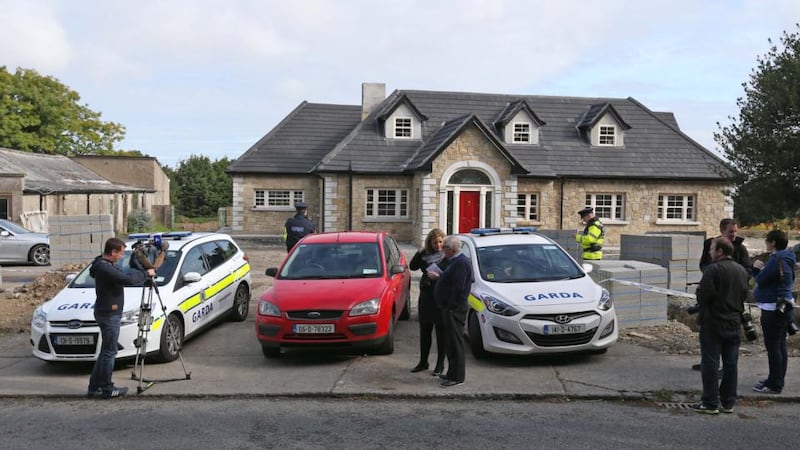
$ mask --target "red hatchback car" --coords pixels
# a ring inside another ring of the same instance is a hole
[[[297,347],[308,348],[333,348],[391,354],[394,349],[394,330],[396,319],[409,319],[410,291],[411,279],[406,258],[394,239],[385,232],[334,232],[308,235],[295,245],[279,268],[267,268],[266,274],[275,278],[273,284],[261,297],[257,310],[256,333],[266,357],[275,357],[281,354],[281,348]]]

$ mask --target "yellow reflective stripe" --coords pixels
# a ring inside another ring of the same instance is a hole
[[[483,311],[485,308],[485,306],[481,300],[471,293],[470,294],[468,298],[468,302],[471,308],[479,312]]]
[[[205,298],[208,299],[212,297],[230,285],[236,280],[234,274],[230,274],[223,278],[205,290]]]
[[[151,329],[153,331],[158,330],[161,326],[164,320],[164,316],[162,316],[152,322]]]
[[[234,271],[233,273],[236,279],[243,278],[246,274],[250,272],[250,267],[249,263],[245,263],[245,264],[235,270]]]
[[[181,312],[186,313],[187,311],[201,303],[201,295],[198,293],[180,303],[178,307],[181,311]]]

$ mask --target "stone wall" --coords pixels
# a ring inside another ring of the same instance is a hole
[[[315,176],[302,175],[286,176],[258,176],[250,175],[246,177],[238,176],[233,177],[233,203],[232,207],[233,217],[231,228],[234,233],[253,234],[282,234],[286,220],[296,214],[293,206],[278,208],[255,208],[255,190],[304,190],[305,201],[308,205],[308,215],[319,231],[321,223],[320,218],[322,213],[320,208],[321,200],[321,179]]]

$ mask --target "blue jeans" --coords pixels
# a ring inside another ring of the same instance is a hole
[[[701,326],[699,334],[701,353],[701,373],[703,388],[701,399],[702,403],[708,406],[716,408],[721,403],[723,407],[732,408],[736,402],[737,394],[738,364],[738,357],[740,342],[739,328],[731,329],[719,329],[713,326]],[[720,382],[718,371],[721,356],[722,362],[723,374]]]
[[[783,388],[788,365],[788,355],[786,339],[787,333],[787,322],[785,316],[775,311],[761,310],[761,324],[765,347],[768,356],[769,374],[764,384],[771,389],[780,392]]]
[[[120,332],[121,316],[117,315],[108,316],[95,314],[95,319],[100,329],[101,337],[101,348],[99,354],[92,371],[89,383],[89,391],[92,392],[98,389],[106,390],[110,391],[113,387],[112,377],[118,345],[118,340]]]

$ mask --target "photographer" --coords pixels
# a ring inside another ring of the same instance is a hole
[[[793,317],[793,304],[792,289],[794,281],[794,265],[796,261],[795,253],[791,250],[787,250],[788,238],[785,232],[778,230],[773,230],[767,233],[765,240],[767,251],[771,254],[766,263],[759,260],[754,263],[756,287],[754,291],[755,302],[761,311],[761,323],[765,347],[768,356],[769,374],[766,379],[758,381],[753,387],[753,391],[763,393],[778,394],[782,391],[788,363],[788,354],[786,340],[787,332],[795,330],[790,327],[789,322]]]
[[[156,272],[153,268],[129,273],[123,272],[116,264],[119,259],[123,257],[126,245],[124,241],[117,238],[110,238],[105,243],[103,254],[95,258],[90,269],[90,274],[95,280],[96,300],[94,306],[94,315],[101,333],[101,349],[93,368],[89,382],[87,395],[91,397],[100,396],[104,398],[113,398],[123,396],[129,391],[126,387],[115,387],[112,381],[112,376],[118,344],[120,330],[121,318],[124,308],[124,285],[142,285],[145,281],[147,276],[154,277]]]
[[[725,237],[717,237],[712,240],[709,253],[713,262],[707,266],[703,273],[697,292],[697,300],[700,307],[698,321],[700,325],[699,337],[701,353],[701,375],[703,387],[700,403],[692,406],[695,411],[708,414],[719,414],[721,404],[722,412],[732,413],[737,396],[737,369],[740,338],[741,317],[744,311],[744,304],[748,291],[748,273],[741,265],[732,259],[734,249],[730,240]],[[717,376],[721,356],[722,362],[722,377]]]

